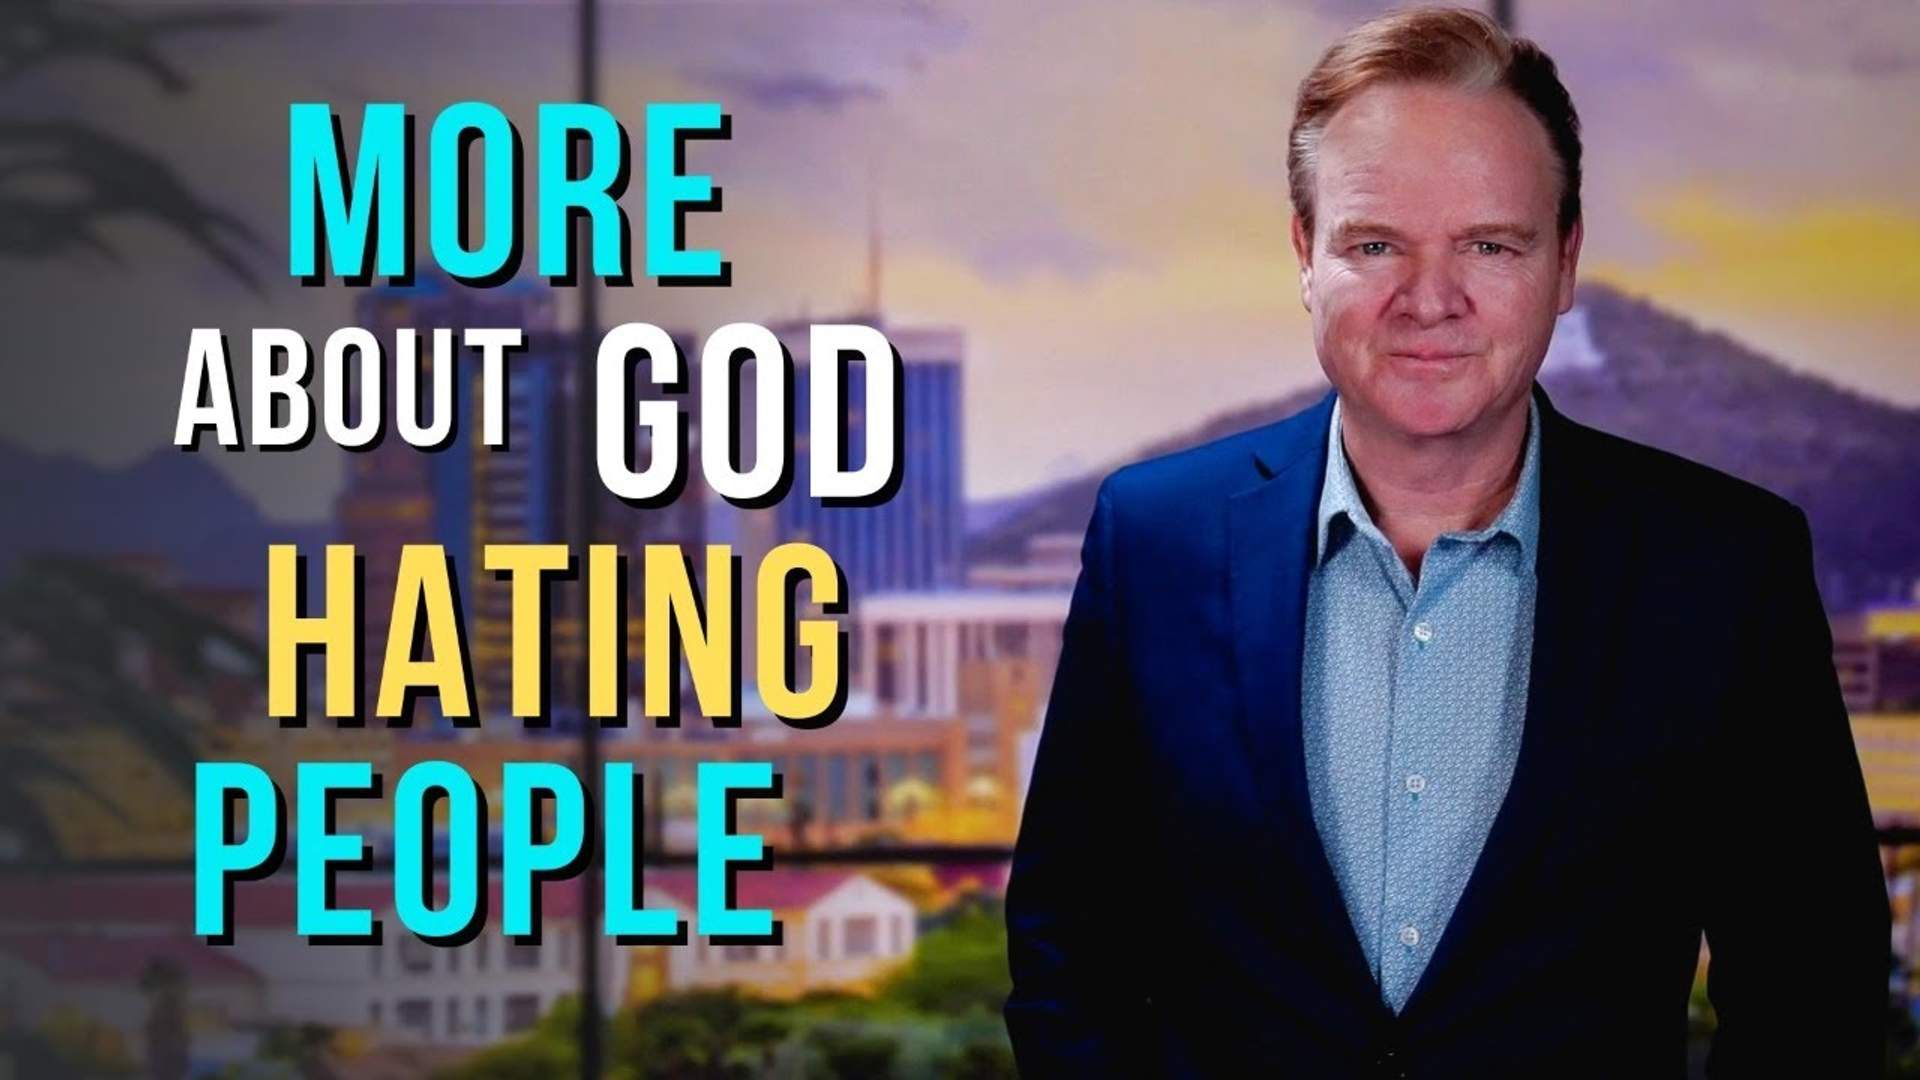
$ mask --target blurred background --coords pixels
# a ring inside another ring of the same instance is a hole
[[[997,1008],[1007,988],[1000,894],[1095,483],[1116,464],[1285,416],[1324,392],[1288,246],[1284,142],[1295,84],[1334,36],[1387,5],[1358,2],[820,3],[565,2],[257,3],[12,0],[0,16],[0,876],[0,1075],[135,1077],[993,1077],[1013,1074]],[[1554,54],[1585,122],[1587,243],[1578,305],[1560,321],[1542,380],[1570,416],[1715,465],[1792,498],[1810,514],[1840,675],[1880,827],[1896,926],[1888,948],[1888,1076],[1920,1076],[1914,1021],[1920,934],[1920,355],[1920,4],[1511,0],[1496,12]],[[647,902],[691,906],[695,762],[772,759],[785,778],[783,798],[744,804],[743,824],[771,838],[777,868],[742,876],[741,904],[774,909],[786,928],[778,946],[617,947],[595,932],[595,889],[549,886],[539,947],[509,945],[494,926],[460,949],[425,947],[393,922],[388,802],[343,803],[341,824],[369,835],[380,860],[341,891],[389,923],[381,945],[309,947],[293,931],[293,870],[238,888],[236,943],[216,948],[191,935],[191,763],[208,758],[262,762],[289,791],[296,760],[366,759],[391,780],[418,759],[458,760],[495,796],[503,760],[633,760],[646,778]],[[407,286],[304,288],[287,276],[287,104],[331,102],[353,146],[364,102],[404,101],[423,125],[456,100],[497,103],[533,145],[538,102],[599,99],[639,138],[647,101],[718,100],[732,117],[732,139],[693,143],[688,166],[724,187],[724,211],[690,218],[689,246],[722,248],[734,268],[728,288],[558,290],[531,276],[479,292],[424,270]],[[841,562],[852,590],[849,708],[830,729],[790,732],[747,691],[742,727],[721,731],[690,711],[679,726],[593,730],[580,722],[578,584],[554,589],[552,725],[531,731],[507,717],[508,590],[476,566],[482,543],[730,543],[750,568],[771,544],[807,538]],[[578,452],[581,329],[630,320],[668,327],[691,358],[710,329],[738,319],[773,325],[801,356],[807,322],[854,320],[883,327],[905,360],[906,472],[896,499],[875,510],[826,508],[798,494],[767,510],[738,510],[692,484],[671,508],[637,512],[605,496]],[[460,435],[446,452],[344,452],[320,440],[295,455],[170,446],[190,329],[216,325],[231,334],[243,404],[248,328],[290,326],[317,343],[339,328],[526,327],[531,347],[509,363],[510,451],[477,448],[474,356],[432,372],[455,380]],[[378,673],[398,546],[441,542],[454,555],[484,725],[457,732],[424,705],[409,728],[283,730],[264,716],[264,551],[272,542],[356,544],[368,566],[367,671]],[[1695,992],[1696,1058],[1714,1019]]]

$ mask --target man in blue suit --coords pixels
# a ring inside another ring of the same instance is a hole
[[[1014,987],[1005,1014],[1027,1076],[1655,1076],[1684,1070],[1688,999],[1704,934],[1718,1025],[1709,1070],[1723,1076],[1868,1076],[1879,1072],[1887,985],[1888,909],[1869,810],[1831,660],[1805,516],[1788,502],[1720,473],[1561,417],[1534,381],[1558,315],[1571,307],[1581,237],[1578,119],[1549,57],[1474,12],[1419,8],[1369,22],[1335,45],[1302,84],[1288,156],[1302,294],[1333,394],[1284,422],[1116,472],[1098,492],[1007,896]]]

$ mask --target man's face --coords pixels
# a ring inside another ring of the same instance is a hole
[[[1571,306],[1581,231],[1577,222],[1563,242],[1556,232],[1560,179],[1547,131],[1521,101],[1505,91],[1471,92],[1443,86],[1389,84],[1369,88],[1338,109],[1323,131],[1317,155],[1315,236],[1306,237],[1296,217],[1292,237],[1301,265],[1303,300],[1312,314],[1319,360],[1349,410],[1361,419],[1408,437],[1437,436],[1483,428],[1525,406],[1531,383],[1545,355],[1556,316]]]

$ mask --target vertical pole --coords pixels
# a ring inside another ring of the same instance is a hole
[[[571,481],[577,495],[574,533],[579,557],[584,565],[587,545],[594,543],[597,494],[592,482],[596,415],[592,400],[598,333],[598,279],[583,254],[580,258],[578,348],[573,401],[577,452]],[[602,1072],[601,932],[599,912],[601,867],[598,852],[590,852],[580,883],[580,1075],[583,1080],[599,1080]],[[596,104],[598,95],[598,0],[579,0],[578,50],[579,102]],[[602,805],[600,732],[598,721],[583,707],[579,715],[583,780],[589,808]],[[580,605],[580,689],[585,692],[588,604],[584,600]],[[576,244],[585,244],[589,227],[583,223],[575,237]]]
[[[1511,33],[1515,30],[1515,21],[1514,0],[1492,0],[1490,14],[1501,27]]]

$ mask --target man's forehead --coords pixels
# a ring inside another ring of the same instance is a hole
[[[1539,201],[1541,196],[1551,205],[1556,178],[1506,170],[1447,170],[1421,167],[1413,161],[1379,167],[1328,170],[1319,176],[1320,207],[1325,214],[1347,210],[1358,215],[1374,210],[1412,205],[1435,212],[1444,210],[1474,216]]]
[[[1519,221],[1554,215],[1557,177],[1497,170],[1456,175],[1450,180],[1436,175],[1434,170],[1403,164],[1333,169],[1318,176],[1319,216],[1330,223],[1368,220],[1387,223],[1405,220],[1459,226],[1484,223]]]
[[[1435,82],[1385,81],[1358,91],[1327,118],[1323,131],[1329,136],[1397,128],[1441,137],[1467,130],[1496,128],[1538,137],[1544,145],[1548,137],[1543,123],[1516,94],[1502,87],[1474,88]]]
[[[1404,94],[1386,97],[1383,87],[1366,93],[1337,112],[1321,133],[1316,158],[1329,177],[1344,172],[1373,172],[1388,177],[1446,168],[1458,171],[1483,171],[1491,169],[1552,169],[1555,160],[1544,126],[1519,102],[1508,94],[1451,92],[1442,97]]]
[[[1362,93],[1337,112],[1322,133],[1314,169],[1320,217],[1414,215],[1423,218],[1503,220],[1555,211],[1561,177],[1543,126],[1517,98],[1503,92],[1472,92],[1443,87],[1382,86]]]

